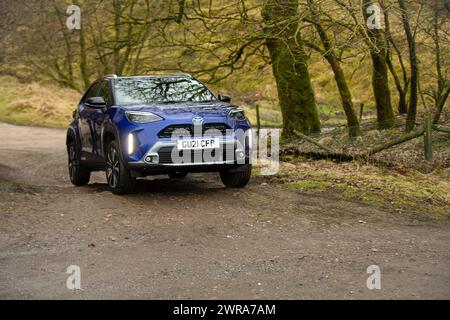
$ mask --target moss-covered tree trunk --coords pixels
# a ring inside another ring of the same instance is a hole
[[[372,82],[377,110],[377,120],[379,128],[382,129],[389,128],[395,125],[395,120],[391,103],[390,91],[388,83],[388,77],[384,50],[380,50],[384,52],[381,54],[372,50],[371,55],[373,65]]]
[[[359,122],[354,108],[350,91],[346,81],[344,73],[338,61],[334,55],[326,56],[333,70],[335,78],[339,91],[344,111],[346,115],[349,134],[349,136],[353,137],[358,136],[361,134]]]
[[[313,0],[308,0],[308,6],[311,12],[311,19],[322,41],[324,51],[323,54],[329,63],[333,71],[340,95],[343,108],[346,115],[348,128],[349,136],[353,137],[361,135],[358,118],[355,111],[349,87],[339,61],[337,57],[331,40],[323,26],[319,17],[320,13],[318,8]]]
[[[265,0],[262,9],[262,14],[266,27],[266,35],[267,33],[266,45],[269,51],[271,59],[273,72],[276,82],[280,106],[283,118],[283,138],[292,137],[294,129],[306,134],[316,132],[320,132],[320,123],[315,102],[314,94],[307,65],[307,57],[304,51],[300,35],[298,31],[298,0]]]
[[[383,31],[381,29],[371,28],[365,23],[367,33],[370,39],[369,49],[372,61],[372,83],[375,99],[377,111],[377,117],[378,127],[381,129],[389,128],[395,125],[395,119],[392,107],[390,92],[388,81],[388,68],[386,58],[386,43]],[[368,21],[371,16],[367,11],[367,8],[373,4],[371,0],[363,0],[362,10],[365,21]]]

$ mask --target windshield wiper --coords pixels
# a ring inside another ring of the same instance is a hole
[[[182,103],[185,101],[158,101],[157,103],[167,104],[174,103]]]
[[[207,103],[216,102],[216,100],[211,100],[197,101],[193,101],[190,100],[186,101],[159,101],[155,103],[159,103],[164,104],[179,103]]]

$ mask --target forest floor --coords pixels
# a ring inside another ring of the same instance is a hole
[[[425,173],[429,173],[435,171],[445,170],[450,167],[450,134],[432,130],[432,140],[433,158],[430,162],[424,159],[424,140],[422,136],[384,150],[371,156],[370,159],[366,159],[365,163],[393,169],[397,171],[417,171]],[[310,135],[315,141],[338,154],[343,154],[357,157],[364,154],[369,150],[401,137],[405,135],[405,127],[406,115],[398,115],[396,118],[396,124],[393,128],[382,130],[378,130],[376,120],[372,118],[364,120],[361,124],[361,135],[355,138],[350,138],[348,134],[348,130],[345,126],[341,126],[332,128],[327,128],[319,134]],[[302,154],[309,153],[317,153],[318,155],[327,153],[315,145],[302,139],[298,139],[294,139],[284,144],[282,148],[282,159],[288,161],[296,157],[291,157],[294,150],[298,151]],[[442,113],[440,118],[439,125],[448,128],[450,127],[450,111],[447,107]],[[423,122],[424,110],[418,112],[415,130],[423,128]]]
[[[107,190],[103,173],[95,173],[89,186],[77,188],[70,184],[66,171],[65,130],[0,124],[0,298],[56,298],[60,299],[153,298],[223,299],[232,298],[260,299],[351,298],[382,299],[450,298],[450,214],[448,169],[437,170],[427,175],[416,172],[392,170],[354,162],[341,164],[331,162],[296,159],[281,164],[280,172],[276,176],[260,177],[257,169],[249,185],[241,190],[225,189],[216,174],[194,174],[181,181],[160,177],[138,180],[138,193],[125,196],[115,196]],[[71,265],[81,266],[81,290],[71,291],[66,288],[67,267]],[[381,290],[370,290],[366,287],[367,267],[376,264],[381,268]]]

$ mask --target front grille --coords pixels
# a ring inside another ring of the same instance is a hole
[[[227,159],[227,151],[234,153],[234,150],[228,150],[225,148],[221,149],[205,150],[176,150],[175,154],[178,152],[179,159],[172,159],[172,152],[176,147],[171,146],[169,147],[163,147],[158,151],[159,159],[159,164],[172,164],[191,163],[220,162],[229,160],[233,160],[234,154],[229,155],[230,159]],[[187,152],[190,155],[186,155]]]
[[[159,138],[171,138],[173,134],[176,130],[182,130],[183,134],[177,134],[176,132],[176,137],[183,136],[193,137],[195,132],[197,136],[204,135],[206,131],[211,130],[218,131],[222,136],[226,136],[226,130],[231,129],[229,126],[223,123],[211,123],[209,124],[205,124],[201,126],[201,131],[200,129],[194,130],[194,125],[182,124],[184,125],[172,125],[165,128],[157,134]]]

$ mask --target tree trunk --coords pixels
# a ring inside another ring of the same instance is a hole
[[[381,129],[389,128],[395,125],[395,119],[391,103],[390,91],[388,81],[388,69],[386,59],[386,44],[384,35],[380,29],[369,29],[365,23],[366,30],[371,41],[370,48],[369,47],[373,66],[372,71],[372,83],[375,99],[377,111],[377,117],[378,127]],[[363,0],[363,15],[366,22],[370,16],[366,9],[373,4],[371,0]]]
[[[402,85],[399,77],[394,67],[392,60],[392,55],[390,43],[392,43],[392,46],[396,49],[396,46],[392,38],[390,28],[390,21],[388,11],[389,9],[381,1],[382,8],[384,12],[385,27],[386,39],[386,61],[390,71],[395,83],[399,95],[398,108],[398,112],[401,114],[407,114],[407,107],[406,94],[408,86],[408,81],[406,75],[406,71],[403,65],[401,54],[398,50],[397,51],[402,69],[404,84],[404,88]]]
[[[450,91],[450,87],[447,87],[444,93],[443,92],[436,103],[436,111],[435,115],[433,119],[433,124],[438,124],[439,122],[440,117],[446,101],[447,101]]]
[[[337,84],[343,108],[346,115],[348,128],[349,132],[349,136],[353,137],[358,136],[361,134],[358,118],[354,109],[351,95],[345,76],[338,59],[337,59],[329,37],[323,27],[319,18],[319,12],[313,0],[308,0],[308,5],[312,15],[311,19],[315,27],[318,32],[324,47],[324,55],[333,70],[335,79]]]
[[[408,109],[407,110],[406,93],[406,89],[408,85],[408,84],[405,85],[405,89],[403,89],[402,84],[401,86],[400,80],[396,72],[393,64],[391,59],[391,55],[389,51],[386,57],[387,64],[392,75],[399,95],[398,108],[398,112],[401,114],[406,114]]]
[[[416,53],[415,44],[415,40],[412,33],[410,28],[408,15],[404,0],[398,0],[399,5],[401,10],[402,21],[408,43],[410,66],[411,71],[410,90],[410,101],[407,115],[406,126],[406,132],[409,132],[413,130],[415,126],[417,110],[417,92],[418,70]]]
[[[57,15],[61,30],[62,30],[65,47],[65,60],[67,67],[67,76],[64,77],[64,82],[67,86],[76,90],[79,90],[76,85],[74,79],[73,68],[72,47],[67,27],[65,25],[65,20],[63,16],[55,2],[54,4],[54,8]]]
[[[82,24],[80,31],[79,29],[79,41],[80,57],[79,66],[84,89],[88,88],[90,84],[89,74],[87,70],[87,55],[86,50],[84,28]],[[76,5],[80,6],[79,2],[78,0],[74,2]]]
[[[441,53],[439,31],[439,26],[438,17],[439,11],[438,7],[434,8],[433,25],[433,38],[435,46],[435,60],[437,76],[437,86],[434,98],[435,100],[435,105],[436,109],[435,114],[433,121],[433,124],[438,124],[443,108],[448,98],[450,91],[449,83],[444,79],[441,66]]]
[[[114,17],[115,45],[113,56],[114,73],[118,75],[121,75],[121,64],[120,57],[121,41],[120,43],[121,37],[121,1],[119,0],[113,0]]]
[[[378,125],[380,129],[384,129],[392,127],[395,125],[395,120],[391,104],[390,89],[389,89],[385,55],[384,51],[384,49],[382,54],[372,51],[371,56],[373,64],[372,83],[373,88],[376,102],[377,110],[377,117]]]
[[[266,24],[266,32],[267,34],[266,45],[269,51],[271,58],[273,73],[276,81],[280,107],[283,118],[283,132],[282,137],[287,138],[292,136],[295,129],[307,134],[315,132],[320,132],[320,123],[316,106],[314,95],[307,64],[307,57],[304,51],[299,33],[297,33],[298,21],[297,16],[298,0],[266,0],[263,5],[262,14],[264,20]],[[289,25],[285,24],[287,20]]]
[[[326,57],[330,64],[333,70],[336,82],[338,87],[343,108],[346,115],[349,134],[352,137],[359,136],[361,133],[358,118],[354,109],[350,91],[346,81],[344,73],[338,61],[334,55]]]
[[[85,46],[85,41],[83,28],[82,28],[78,31],[80,32],[79,36],[80,48],[80,62],[79,62],[82,79],[83,81],[84,89],[88,88],[90,84],[89,76],[87,70],[87,56]]]

